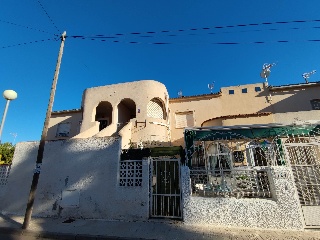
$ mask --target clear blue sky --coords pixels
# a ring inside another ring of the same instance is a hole
[[[16,142],[36,140],[40,139],[60,42],[54,39],[66,29],[67,35],[53,110],[64,110],[80,108],[82,92],[86,88],[130,81],[146,79],[158,80],[166,85],[171,97],[177,97],[177,92],[182,89],[183,95],[191,95],[209,93],[208,83],[215,81],[215,93],[225,86],[262,82],[259,74],[264,63],[276,62],[269,79],[270,85],[278,85],[303,82],[302,73],[320,69],[320,43],[307,40],[320,40],[320,20],[320,5],[320,0],[270,0],[266,1],[252,0],[243,1],[229,0],[179,0],[97,0],[93,1],[75,0],[0,0],[0,91],[13,88],[18,94],[18,100],[11,101],[1,141],[13,142],[12,133],[17,133]],[[0,101],[0,114],[2,114],[5,104],[3,97]],[[309,81],[319,81],[319,72],[311,77]],[[83,35],[85,39],[71,37]],[[218,43],[239,43],[237,44],[216,44]]]

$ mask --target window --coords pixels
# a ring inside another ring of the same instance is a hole
[[[239,163],[243,164],[245,159],[244,157],[244,153],[241,151],[234,151],[233,154],[233,159],[235,164],[241,164]]]
[[[242,91],[242,93],[247,93],[247,88],[243,88]]]
[[[155,98],[150,100],[147,106],[147,116],[152,118],[165,119],[165,113],[164,108],[162,103],[159,99]]]
[[[176,124],[176,128],[179,128],[190,127],[194,126],[194,120],[193,113],[191,110],[190,112],[186,112],[176,113],[175,116]]]
[[[234,90],[229,90],[229,94],[231,95],[234,94]]]
[[[56,137],[69,137],[70,134],[71,124],[72,123],[69,122],[65,123],[59,123],[57,128]]]
[[[208,157],[208,161],[207,165],[208,169],[213,170],[211,171],[216,171],[220,169],[224,169],[227,170],[232,168],[232,164],[231,155],[230,151],[228,147],[221,143],[213,143],[208,147],[207,151]]]
[[[260,92],[261,91],[261,87],[255,87],[255,92]]]
[[[312,108],[312,110],[320,110],[320,99],[314,99],[310,101]]]

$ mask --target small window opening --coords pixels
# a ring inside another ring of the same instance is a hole
[[[261,91],[261,87],[255,87],[255,92],[260,92]]]
[[[232,94],[234,94],[234,90],[229,90],[229,92],[230,96]]]
[[[242,93],[247,93],[247,88],[243,88],[245,89],[242,89]]]
[[[312,110],[320,110],[320,99],[314,99],[310,101],[312,108]]]

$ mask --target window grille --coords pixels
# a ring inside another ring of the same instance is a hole
[[[314,99],[310,101],[312,108],[312,110],[320,110],[320,99]]]
[[[266,170],[247,169],[234,169],[230,170],[222,169],[213,170],[190,170],[191,185],[192,189],[192,194],[196,196],[211,197],[226,197],[249,198],[271,198],[270,184],[268,179],[268,175]]]
[[[272,198],[268,174],[271,166],[281,166],[285,164],[283,148],[278,140],[271,142],[264,140],[248,142],[215,141],[206,145],[200,141],[193,156],[192,168],[190,170],[190,176],[192,188],[192,194],[197,196],[208,197],[226,197],[249,198]]]
[[[70,134],[71,124],[70,122],[65,122],[67,123],[59,123],[57,128],[56,137],[69,137]]]
[[[158,99],[151,99],[148,104],[147,107],[147,116],[149,117],[161,119],[165,119],[165,115],[163,106],[162,102]]]
[[[180,113],[176,113],[175,116],[176,124],[176,128],[181,128],[190,127],[194,126],[194,121],[193,112],[184,112]]]
[[[229,94],[231,95],[234,94],[234,90],[229,90]]]
[[[120,162],[120,169],[119,186],[127,187],[132,186],[142,186],[142,160],[126,160]]]
[[[247,93],[247,91],[248,93],[247,88],[243,88],[245,89],[242,89],[242,93]]]
[[[7,183],[11,167],[11,165],[0,165],[0,186],[5,186]]]

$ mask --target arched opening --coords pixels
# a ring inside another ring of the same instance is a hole
[[[154,98],[150,100],[147,106],[147,116],[153,118],[162,119],[166,119],[166,113],[163,102],[158,98]]]
[[[106,101],[103,101],[99,103],[99,104],[96,108],[95,122],[96,121],[100,122],[99,123],[99,131],[101,131],[112,123],[112,113],[113,109],[111,104],[110,103]]]
[[[135,102],[131,99],[128,98],[124,98],[118,105],[118,130],[119,130],[128,122],[132,119],[136,117],[136,106]]]

